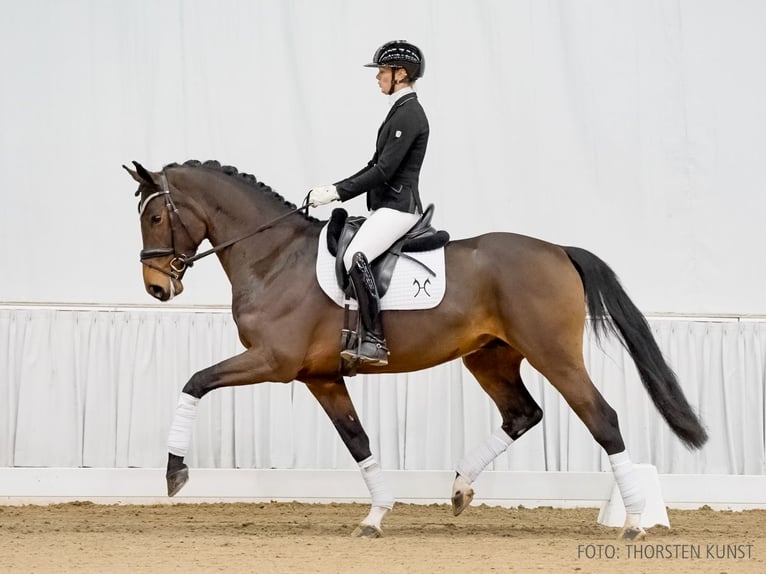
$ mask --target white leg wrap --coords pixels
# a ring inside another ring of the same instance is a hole
[[[645,505],[645,497],[637,475],[626,451],[625,451],[608,456],[619,491],[623,500],[627,515],[639,515],[643,512]]]
[[[500,427],[495,432],[486,439],[484,443],[480,445],[463,457],[456,466],[457,473],[466,479],[471,484],[487,466],[513,443],[513,439]]]
[[[394,504],[393,496],[390,492],[385,484],[381,468],[372,455],[366,459],[358,463],[361,473],[371,495],[373,507],[381,507],[387,509],[392,509]]]
[[[190,442],[194,422],[196,418],[198,404],[200,399],[192,396],[186,393],[181,393],[172,424],[169,432],[168,441],[168,449],[171,454],[178,456],[185,457],[187,453]]]
[[[382,530],[382,520],[386,514],[390,509],[378,506],[372,506],[372,507],[366,518],[362,522],[362,524],[372,526],[379,530]]]

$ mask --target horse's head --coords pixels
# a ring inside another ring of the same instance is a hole
[[[187,268],[187,259],[194,255],[199,244],[205,236],[206,228],[204,221],[192,207],[191,200],[176,188],[171,189],[166,172],[148,172],[142,165],[134,161],[135,171],[127,167],[123,166],[140,185],[135,195],[140,198],[138,207],[143,243],[140,258],[143,265],[143,277],[146,290],[150,295],[162,301],[167,301],[184,291],[182,280]]]

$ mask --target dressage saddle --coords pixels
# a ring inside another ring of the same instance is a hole
[[[388,289],[398,257],[408,257],[416,261],[414,257],[407,255],[409,253],[428,251],[442,247],[447,244],[450,238],[449,233],[443,230],[436,230],[431,224],[434,208],[432,203],[426,209],[416,224],[384,253],[371,262],[371,268],[376,284],[379,296],[383,297]],[[338,284],[347,296],[354,297],[343,261],[345,251],[366,218],[359,216],[350,217],[344,208],[336,208],[332,212],[327,231],[327,249],[335,258],[335,268]],[[425,268],[434,276],[432,270]]]

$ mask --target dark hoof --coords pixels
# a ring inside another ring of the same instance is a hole
[[[452,507],[454,516],[458,516],[469,506],[473,499],[474,495],[473,489],[469,489],[465,491],[457,491],[453,494],[452,501]]]
[[[188,467],[184,465],[180,469],[166,475],[167,487],[169,497],[172,497],[178,493],[188,481],[189,475]]]
[[[643,528],[639,527],[625,527],[623,529],[618,537],[618,540],[639,541],[646,539],[646,532]]]
[[[379,538],[383,536],[382,531],[374,525],[359,524],[352,534],[352,537],[367,538]]]

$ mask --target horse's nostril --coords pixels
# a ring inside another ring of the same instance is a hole
[[[154,297],[161,300],[165,297],[165,291],[160,285],[151,284],[148,289],[149,293]]]

